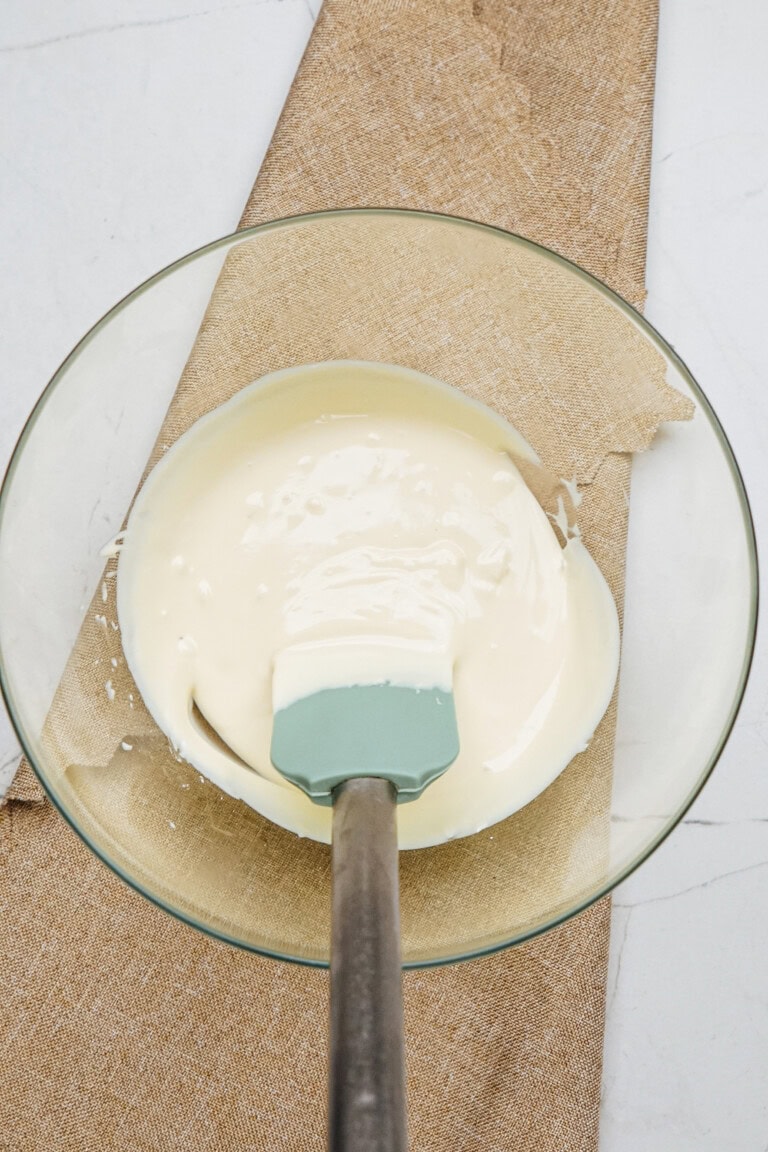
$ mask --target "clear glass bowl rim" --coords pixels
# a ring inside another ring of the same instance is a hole
[[[283,217],[231,233],[198,248],[161,269],[122,298],[91,327],[58,367],[30,412],[14,448],[0,486],[0,535],[3,530],[8,494],[19,461],[49,398],[79,355],[101,331],[135,299],[188,264],[215,251],[275,230],[322,219],[380,217],[432,220],[493,235],[503,241],[518,244],[559,265],[595,288],[629,317],[666,359],[672,362],[693,393],[720,444],[738,496],[749,555],[750,605],[748,636],[740,672],[726,722],[698,778],[679,808],[633,859],[583,899],[545,923],[501,941],[453,955],[404,962],[403,968],[431,968],[489,955],[520,944],[570,920],[604,897],[636,870],[662,844],[685,815],[709,779],[731,734],[745,693],[756,644],[759,594],[758,560],[755,527],[743,477],[731,445],[713,407],[683,360],[642,314],[605,283],[555,251],[515,233],[463,217],[420,210],[378,207],[332,209]],[[15,705],[4,654],[0,644],[0,690],[24,755],[52,804],[89,849],[126,884],[168,914],[214,938],[268,958],[310,967],[327,968],[327,961],[293,955],[249,943],[204,924],[146,890],[93,843],[49,787],[32,749],[34,740],[27,736]]]

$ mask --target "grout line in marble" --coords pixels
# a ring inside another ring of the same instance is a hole
[[[714,885],[737,876],[768,867],[768,859],[741,868],[726,872],[678,891],[664,895],[636,901],[622,902],[614,898],[613,903],[614,908],[627,910],[670,901],[697,891],[706,889]]]
[[[21,759],[22,751],[18,749],[0,764],[0,774],[2,772],[13,764]]]
[[[617,946],[616,965],[607,1000],[606,1009],[606,1018],[611,1011],[617,994],[624,952],[626,944],[634,906],[630,905],[623,906],[613,903],[615,909],[621,908],[625,913],[625,920],[620,941]]]
[[[725,827],[740,826],[748,824],[768,824],[768,817],[739,818],[731,820],[684,819],[680,825],[690,826],[713,827]]]
[[[753,817],[735,818],[731,820],[710,820],[694,818],[683,818],[674,828],[697,826],[704,827],[723,827],[742,826],[748,824],[768,824],[768,816],[763,817]],[[611,823],[634,823],[639,820],[665,821],[669,819],[668,814],[649,814],[638,817],[615,815],[610,816]]]
[[[762,139],[762,134],[757,132],[729,131],[712,136],[705,136],[688,144],[673,149],[662,156],[655,162],[655,166],[660,166],[673,158],[712,144],[736,138],[751,138]]]
[[[154,20],[130,21],[109,25],[96,26],[37,41],[16,44],[0,45],[0,54],[8,54],[39,49],[62,43],[125,30],[142,29],[159,26],[165,26],[185,22],[191,19],[208,17],[235,10],[256,8],[271,3],[282,3],[286,0],[250,0],[250,2],[229,4],[173,16],[162,17]],[[300,0],[308,10],[314,21],[316,17],[308,0]]]

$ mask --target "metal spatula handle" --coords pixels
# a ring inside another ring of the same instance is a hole
[[[407,1143],[396,817],[396,793],[392,784],[379,778],[350,779],[334,790],[332,900],[329,1152],[406,1152]]]

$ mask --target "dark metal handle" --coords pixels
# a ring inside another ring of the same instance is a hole
[[[366,778],[347,781],[334,790],[332,903],[329,1152],[406,1152],[407,1144],[396,814],[396,789],[386,780]]]

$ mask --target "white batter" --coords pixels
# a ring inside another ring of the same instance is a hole
[[[416,801],[398,806],[399,846],[411,849],[474,833],[514,812],[546,788],[587,743],[607,706],[618,674],[619,634],[616,610],[604,579],[577,536],[564,547],[509,456],[535,461],[533,452],[510,426],[457,391],[411,371],[384,365],[339,361],[287,370],[259,380],[193,426],[156,466],[135,501],[119,562],[118,607],[126,659],[148,708],[180,754],[220,787],[293,832],[328,842],[332,815],[279,776],[269,758],[273,708],[330,685],[385,681],[423,686],[443,681],[452,668],[461,747],[456,763]],[[319,646],[322,659],[291,659],[296,645]]]

